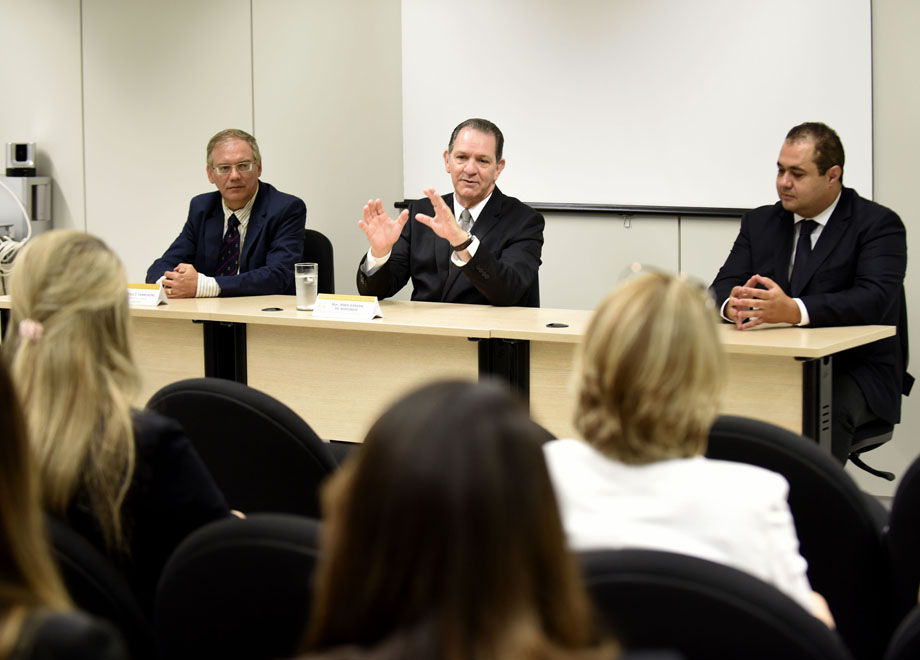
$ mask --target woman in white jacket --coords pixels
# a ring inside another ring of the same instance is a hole
[[[707,293],[680,277],[652,271],[629,279],[606,298],[592,318],[582,347],[575,424],[583,439],[561,439],[546,444],[544,451],[558,499],[569,544],[575,550],[610,548],[647,548],[693,555],[742,569],[779,588],[831,626],[833,621],[824,599],[812,591],[806,575],[807,563],[798,551],[798,540],[787,500],[788,485],[783,476],[753,465],[708,459],[704,455],[709,430],[716,416],[727,366],[716,328],[716,314]]]

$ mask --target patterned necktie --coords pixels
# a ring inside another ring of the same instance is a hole
[[[460,226],[463,231],[469,233],[471,229],[473,224],[473,220],[471,215],[468,209],[463,209],[460,216]]]
[[[228,220],[228,227],[219,251],[218,264],[216,276],[221,276],[236,275],[239,271],[240,249],[240,235],[238,230],[239,222],[235,214],[232,214]]]
[[[793,267],[790,279],[790,286],[793,296],[797,296],[801,290],[804,283],[804,273],[810,256],[812,251],[811,239],[811,235],[818,223],[813,220],[802,220],[800,223],[800,231],[796,247]]]

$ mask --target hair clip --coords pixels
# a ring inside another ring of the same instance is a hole
[[[43,326],[40,322],[30,319],[24,319],[19,322],[18,331],[20,337],[33,341],[37,341],[42,337],[43,331]]]

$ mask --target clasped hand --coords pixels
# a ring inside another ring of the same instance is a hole
[[[726,317],[735,322],[739,331],[766,323],[799,323],[801,319],[801,312],[795,301],[786,294],[776,282],[766,276],[754,275],[742,286],[734,287],[725,310]],[[756,288],[758,284],[766,288]]]
[[[162,284],[168,298],[193,298],[197,295],[198,272],[191,264],[181,263],[173,270],[164,272]]]

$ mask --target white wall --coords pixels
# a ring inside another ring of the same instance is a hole
[[[11,51],[30,55],[0,68],[2,89],[17,90],[22,102],[9,93],[0,107],[0,141],[36,141],[39,147],[39,174],[54,176],[54,226],[77,227],[102,236],[122,258],[131,281],[142,281],[148,267],[183,227],[191,196],[213,189],[205,174],[205,146],[211,135],[226,127],[239,127],[257,135],[264,160],[263,178],[283,190],[302,197],[308,205],[307,225],[328,234],[335,247],[338,290],[354,293],[354,268],[367,243],[356,224],[364,203],[372,196],[392,201],[401,197],[400,0],[341,0],[332,4],[291,0],[170,0],[154,3],[95,0],[38,0],[28,3],[0,0],[0,25],[16,27],[5,32]]]
[[[155,3],[123,2],[119,0],[83,0],[84,105],[87,230],[103,237],[124,261],[130,281],[143,281],[148,266],[162,253],[181,228],[186,218],[189,200],[194,194],[213,189],[205,173],[205,144],[216,131],[231,126],[252,131],[252,107],[250,13],[249,0],[163,0]]]
[[[7,142],[35,142],[37,146],[37,175],[54,177],[52,204],[55,226],[84,229],[82,101],[80,3],[76,1],[34,0],[26,3],[16,0],[0,0],[0,24],[3,28],[3,62],[0,66],[0,88],[3,92],[0,108],[0,128],[1,166],[5,168],[5,146]],[[0,195],[8,194],[0,189]]]
[[[334,245],[336,268],[336,290],[340,293],[356,293],[355,274],[360,255],[367,250],[367,240],[356,224],[369,197],[385,199],[388,204],[401,197],[402,179],[400,75],[400,16],[398,0],[356,0],[329,2],[304,2],[300,0],[258,0],[253,4],[255,128],[264,160],[263,179],[285,191],[300,195],[308,206],[307,225],[326,234]]]
[[[916,172],[917,156],[920,152],[920,88],[916,80],[916,65],[920,60],[920,43],[917,38],[916,28],[920,23],[920,4],[913,0],[873,0],[873,11],[875,200],[895,210],[906,225],[909,258],[905,285],[910,323],[909,337],[913,355],[910,371],[920,378],[920,305],[917,300],[920,289],[920,267],[916,258],[920,253],[920,198],[917,194]],[[893,440],[884,446],[865,455],[866,462],[874,467],[894,471],[899,477],[920,453],[918,434],[920,430],[920,385],[910,397],[903,399],[902,422],[896,427]],[[896,487],[848,465],[848,470],[865,490],[876,494],[891,495]]]

